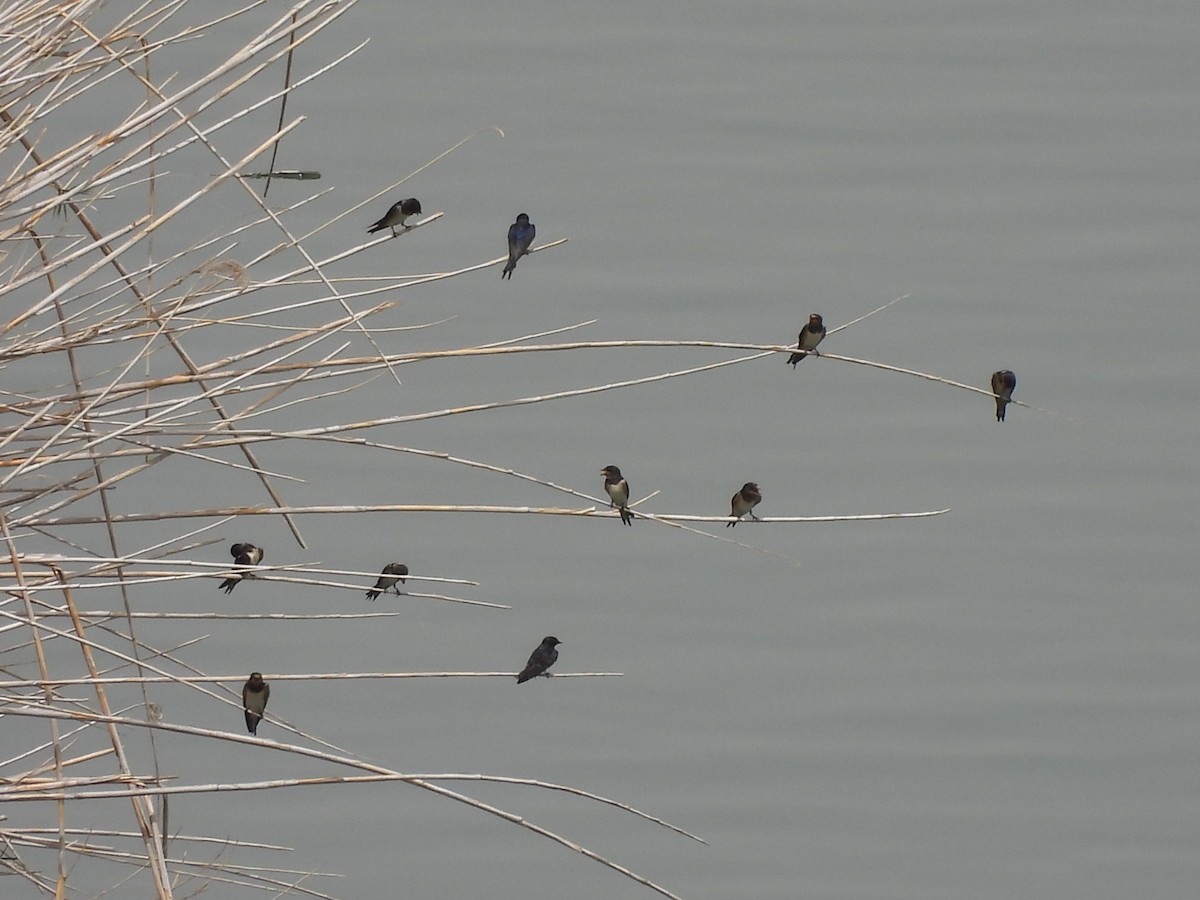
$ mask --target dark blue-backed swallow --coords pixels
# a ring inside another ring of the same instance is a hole
[[[804,359],[809,352],[820,355],[816,350],[817,345],[822,341],[826,333],[821,314],[811,314],[808,323],[800,330],[798,338],[798,351],[791,354],[787,361],[794,368],[796,364]]]
[[[409,216],[422,214],[422,209],[419,200],[415,198],[409,198],[398,202],[391,207],[384,216],[369,227],[368,234],[387,228],[391,229],[394,237],[396,233],[396,227],[400,226],[409,227],[404,224]]]
[[[991,388],[996,397],[996,418],[998,422],[1004,422],[1007,404],[1011,401],[1013,392],[1017,384],[1015,374],[1009,370],[1001,370],[994,373],[991,377]]]
[[[260,563],[264,555],[263,549],[249,543],[235,543],[231,548],[230,552],[238,566],[254,566]],[[231,592],[243,578],[252,579],[256,576],[251,572],[228,577],[219,585],[219,589],[223,589],[227,594]]]
[[[402,584],[405,583],[405,578],[409,573],[408,567],[400,563],[389,563],[383,568],[380,576],[372,589],[366,592],[367,599],[374,601],[381,594],[393,588],[396,594],[400,596],[400,591],[396,586],[398,582]]]
[[[264,682],[262,674],[254,671],[243,686],[242,696],[246,725],[249,733],[255,736],[258,724],[263,717],[270,693],[270,686]]]
[[[610,464],[601,470],[601,474],[605,476],[604,488],[610,499],[610,505],[619,509],[622,523],[631,526],[634,515],[628,507],[630,492],[629,484],[623,477],[619,468]]]
[[[502,273],[502,279],[506,277],[510,280],[520,257],[527,254],[536,234],[535,225],[529,221],[529,216],[525,213],[520,213],[508,231],[508,241],[509,259]]]
[[[547,636],[533,652],[524,668],[517,676],[517,683],[519,684],[544,674],[557,661],[559,654],[555,646],[561,643],[556,637]]]
[[[735,517],[735,521],[727,523],[727,527],[734,527],[744,515],[749,514],[752,519],[757,519],[752,510],[762,499],[758,484],[749,481],[731,498],[731,516]]]

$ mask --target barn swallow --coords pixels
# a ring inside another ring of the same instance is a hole
[[[506,277],[511,280],[512,274],[520,257],[527,254],[536,234],[535,225],[529,221],[529,216],[525,213],[520,213],[508,231],[509,260],[502,272],[502,279]]]
[[[270,686],[264,682],[262,674],[254,671],[243,686],[242,697],[246,724],[249,734],[256,735],[257,726],[263,717],[270,693]]]
[[[409,228],[405,224],[406,219],[413,215],[419,215],[423,212],[418,198],[407,198],[391,206],[385,215],[370,226],[367,233],[373,233],[384,228],[390,228],[394,237],[396,234],[396,226],[402,226]]]
[[[264,555],[263,549],[249,543],[235,543],[231,548],[230,552],[238,566],[252,566],[260,563]],[[243,578],[251,579],[255,577],[251,571],[243,574],[228,577],[219,585],[219,589],[223,589],[227,594],[231,592]]]
[[[749,481],[731,498],[731,516],[735,517],[735,521],[727,523],[727,527],[734,527],[743,515],[749,514],[752,519],[757,519],[752,510],[762,499],[758,484]]]
[[[628,502],[630,495],[630,488],[617,466],[608,465],[599,473],[605,476],[604,488],[611,501],[610,505],[619,509],[622,522],[627,525],[631,526],[634,515],[628,508]]]
[[[398,596],[400,592],[396,586],[397,582],[405,584],[405,578],[409,573],[408,567],[400,563],[389,563],[383,568],[380,576],[372,589],[366,592],[367,599],[374,601],[381,593],[385,593],[392,588]]]
[[[991,377],[991,388],[996,397],[996,418],[999,423],[1005,421],[1006,406],[1011,401],[1013,392],[1017,384],[1015,374],[1009,370],[1002,370],[994,373]]]
[[[519,684],[544,674],[557,661],[559,654],[555,646],[561,643],[556,637],[547,636],[533,652],[524,668],[517,676],[517,683]]]
[[[792,353],[787,362],[794,367],[798,362],[803,360],[810,351],[819,357],[819,353],[815,349],[825,336],[826,331],[821,314],[811,314],[808,323],[799,331],[797,352]]]

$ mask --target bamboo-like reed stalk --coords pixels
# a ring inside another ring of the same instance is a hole
[[[178,459],[256,478],[268,504],[304,547],[297,519],[280,491],[295,477],[259,460],[249,434],[271,435],[256,423],[280,411],[351,393],[381,371],[399,381],[398,368],[418,361],[382,351],[376,336],[403,329],[373,327],[372,320],[396,302],[376,295],[459,276],[502,263],[497,258],[420,276],[387,278],[364,286],[333,274],[333,264],[354,258],[392,238],[382,234],[320,259],[307,250],[311,234],[293,234],[288,216],[326,191],[273,208],[253,191],[251,166],[303,123],[285,118],[280,100],[359,49],[320,64],[300,81],[291,79],[292,53],[317,46],[322,31],[355,4],[302,0],[272,22],[253,3],[217,19],[180,24],[188,0],[155,0],[93,32],[98,0],[18,0],[0,9],[0,148],[7,163],[0,178],[0,294],[10,312],[0,324],[0,529],[6,552],[0,567],[0,634],[27,633],[4,653],[6,677],[0,687],[0,717],[12,722],[42,716],[47,737],[21,749],[7,744],[0,765],[0,866],[41,896],[135,890],[164,899],[207,882],[330,898],[304,884],[319,872],[180,856],[168,850],[173,842],[210,843],[222,853],[284,849],[268,843],[164,833],[167,793],[215,793],[231,786],[167,782],[153,736],[166,729],[196,740],[247,743],[304,755],[317,764],[369,769],[373,778],[408,782],[499,817],[593,858],[669,897],[668,890],[531,822],[433,783],[371,765],[268,714],[269,720],[326,749],[316,750],[167,723],[148,691],[172,683],[209,700],[241,707],[231,690],[245,677],[199,673],[183,656],[196,637],[162,650],[138,636],[145,620],[309,623],[396,616],[394,611],[312,614],[141,610],[133,591],[147,584],[168,592],[188,581],[242,575],[299,586],[365,591],[379,574],[297,560],[238,572],[225,562],[188,558],[188,551],[213,542],[196,536],[233,517],[204,515],[199,529],[181,528],[166,505],[149,515],[160,531],[150,547],[131,537],[113,489],[131,480],[155,479],[164,461]],[[154,79],[150,61],[236,16],[241,18],[242,43],[191,80]],[[239,187],[250,216],[218,238],[188,238],[188,215],[226,182]],[[135,830],[73,828],[71,810],[104,789],[132,804]],[[515,672],[317,672],[270,675],[272,681],[514,677]],[[279,126],[250,147],[227,154],[223,136],[233,122],[279,102]],[[501,609],[508,606],[420,589],[441,584],[478,587],[471,579],[417,572],[410,577],[401,601],[433,600]],[[213,175],[169,205],[158,206],[160,171],[165,162],[194,172],[203,153]],[[263,340],[216,358],[198,356],[195,336],[215,329],[262,329]],[[108,129],[96,134],[71,133],[71,110],[102,93],[114,112]],[[143,691],[144,719],[110,707],[107,688],[131,684]],[[27,825],[18,810],[24,804],[52,804],[58,827]],[[651,815],[577,788],[527,781],[532,787],[571,792],[666,825]],[[147,735],[152,772],[131,769],[126,747]],[[145,209],[113,222],[109,206],[143,190]],[[80,609],[74,594],[82,590],[115,601],[104,610]],[[318,774],[293,784],[345,784],[364,777]],[[444,217],[434,211],[397,236],[412,239]],[[286,319],[329,308],[324,322],[292,327]],[[286,64],[284,82],[241,102],[277,70]],[[252,236],[269,249],[240,258],[230,255]],[[251,295],[267,300],[232,312],[221,305]],[[497,350],[570,329],[497,341]],[[371,355],[344,363],[357,335]],[[301,261],[280,271],[273,260],[284,252]],[[48,521],[83,515],[81,529]],[[75,670],[81,660],[85,674],[59,679],[55,669]],[[34,652],[36,668],[17,661],[24,647]],[[555,679],[616,674],[557,672]],[[536,253],[563,245],[563,237],[534,248]],[[317,230],[357,212],[351,207]],[[426,163],[431,166],[475,134]]]
[[[381,327],[375,321],[396,304],[393,293],[467,275],[504,263],[504,256],[414,275],[338,276],[334,267],[392,241],[435,234],[445,213],[431,212],[400,232],[363,239],[320,258],[309,241],[467,143],[501,129],[481,128],[391,185],[304,234],[294,232],[292,214],[328,195],[324,188],[277,206],[255,193],[261,166],[304,121],[285,117],[282,100],[358,51],[362,44],[292,80],[291,58],[298,47],[318,59],[322,30],[352,9],[356,1],[300,0],[278,15],[255,2],[206,22],[202,5],[184,0],[152,0],[101,26],[99,0],[16,0],[0,7],[0,285],[6,313],[0,324],[0,636],[24,638],[4,649],[0,715],[31,738],[23,748],[5,744],[0,766],[0,874],[16,875],[30,894],[52,897],[122,892],[168,898],[202,891],[206,882],[324,898],[332,896],[305,884],[320,872],[222,860],[288,849],[270,843],[169,831],[166,797],[390,781],[420,788],[540,835],[670,898],[672,891],[534,822],[446,787],[445,782],[489,782],[573,794],[698,839],[657,817],[578,787],[478,773],[407,774],[369,762],[269,713],[266,720],[320,748],[165,721],[152,689],[172,684],[197,702],[229,705],[232,726],[241,716],[238,675],[201,673],[184,652],[205,637],[181,636],[164,650],[138,633],[146,620],[311,624],[397,616],[395,611],[311,614],[138,609],[144,585],[166,594],[234,575],[249,576],[243,595],[258,581],[362,593],[379,573],[328,567],[273,551],[270,564],[246,569],[188,555],[215,542],[209,533],[237,519],[278,519],[304,550],[303,517],[434,514],[614,518],[607,500],[504,465],[375,439],[380,429],[629,389],[788,354],[791,346],[676,339],[541,342],[592,321],[467,347],[384,351],[378,339],[447,322]],[[716,353],[717,359],[638,378],[469,405],[280,430],[270,424],[280,410],[304,414],[329,398],[349,396],[371,380],[432,361],[549,353],[683,351]],[[292,504],[283,493],[300,479],[257,456],[281,443],[406,454],[517,480],[575,498],[575,505],[425,504]],[[323,768],[308,778],[197,784],[160,755],[155,734],[292,755]],[[190,508],[176,503],[163,462],[201,466],[213,477],[244,476],[256,486],[245,505]],[[239,17],[241,46],[212,54],[213,65],[192,79],[155,78],[151,63],[168,72],[173,49]],[[727,524],[729,517],[654,509],[655,492],[631,503],[640,519],[756,552],[780,555],[694,526]],[[424,678],[513,678],[514,671],[324,672],[267,674],[270,681],[383,681]],[[236,193],[237,222],[214,237],[190,233],[190,215],[222,186]],[[407,589],[415,585],[485,586],[468,578],[417,572],[395,602],[432,600],[503,611],[498,602]],[[754,525],[898,520],[943,515],[946,508],[928,511],[761,517]],[[135,827],[82,828],[72,823],[81,803],[120,798]],[[279,103],[278,127],[237,149],[227,134],[250,113]],[[160,201],[161,166],[213,173],[167,204]],[[872,361],[822,352],[828,362],[863,365],[991,396],[988,390]],[[99,134],[72,130],[72,115],[81,103],[111,105],[111,119]],[[162,489],[155,509],[127,509],[114,489],[132,482]],[[142,690],[141,704],[115,710],[106,689],[121,684]],[[172,851],[172,844],[216,847],[210,860]],[[53,810],[53,829],[22,816],[30,808]],[[558,672],[552,678],[613,677],[619,672]],[[530,250],[551,252],[568,241],[560,236]],[[104,608],[81,609],[84,595]]]

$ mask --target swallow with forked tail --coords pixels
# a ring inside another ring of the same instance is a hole
[[[408,567],[400,563],[389,563],[383,568],[380,576],[372,589],[366,592],[367,599],[374,601],[380,594],[385,593],[390,589],[400,596],[400,590],[396,587],[397,583],[404,584],[405,578],[409,573]]]
[[[810,315],[808,323],[799,332],[797,352],[792,353],[787,362],[794,367],[798,362],[803,360],[811,352],[815,355],[821,355],[816,350],[817,345],[822,341],[826,333],[826,329],[821,315],[815,313]]]
[[[263,549],[249,543],[235,543],[230,550],[237,566],[254,566],[260,563],[264,555]],[[229,576],[219,585],[219,589],[223,589],[227,594],[231,592],[243,578],[252,580],[255,576],[251,571],[246,573]]]
[[[601,474],[605,476],[604,488],[610,499],[610,505],[619,509],[622,523],[631,526],[634,515],[628,507],[630,488],[617,466],[609,465],[601,470]]]
[[[411,228],[405,224],[406,219],[413,215],[419,215],[423,212],[418,198],[408,198],[395,203],[384,216],[371,225],[368,229],[368,233],[373,233],[389,227],[395,237],[397,227]]]

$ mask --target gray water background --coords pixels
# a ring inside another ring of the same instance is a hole
[[[807,360],[794,371],[779,357],[635,389],[383,430],[371,438],[484,461],[599,494],[601,465],[620,464],[649,511],[722,514],[742,481],[762,485],[762,516],[953,509],[941,517],[896,523],[707,527],[798,563],[646,523],[434,514],[304,518],[305,552],[278,522],[254,517],[221,532],[268,546],[268,562],[370,569],[399,558],[416,572],[481,581],[467,596],[513,606],[507,613],[388,598],[405,616],[376,623],[147,626],[141,634],[160,645],[208,633],[186,657],[208,672],[516,670],[545,633],[562,638],[561,671],[622,671],[621,679],[457,680],[276,685],[269,711],[356,752],[406,772],[483,772],[567,783],[630,803],[705,837],[706,847],[584,800],[522,788],[466,784],[465,791],[556,830],[692,899],[715,898],[1170,900],[1196,896],[1200,877],[1196,352],[1198,79],[1196,6],[1182,2],[529,3],[362,3],[296,59],[301,74],[369,35],[369,46],[290,101],[308,123],[282,146],[280,167],[319,169],[333,193],[289,220],[305,232],[483,127],[497,125],[399,189],[445,219],[339,268],[339,275],[442,271],[500,255],[514,214],[528,211],[542,240],[570,237],[566,246],[522,260],[510,284],[493,269],[402,293],[377,325],[447,324],[380,337],[390,351],[468,346],[598,318],[568,339],[681,338],[788,343],[812,311],[833,328],[905,293],[910,299],[826,341],[821,349],[929,372],[984,387],[995,368],[1018,373],[1016,398],[1052,412],[1013,407],[1000,425],[986,396],[831,360]],[[341,897],[629,898],[652,895],[598,865],[485,815],[403,786],[357,786],[178,799],[173,827],[283,843],[299,852],[270,862],[346,875],[326,889]],[[349,396],[281,413],[274,427],[304,427],[582,387],[716,361],[721,351],[599,350],[420,364]],[[543,488],[433,460],[312,445],[261,450],[266,465],[310,480],[282,488],[291,503],[384,502],[559,505],[568,499]],[[367,608],[361,595],[262,583],[217,596],[207,581],[179,596],[141,595],[145,608],[311,612]],[[189,782],[267,778],[329,771],[269,753],[162,737],[163,767]],[[251,478],[214,481],[178,464],[179,504],[265,503]],[[168,720],[237,730],[237,713],[175,688],[155,692]],[[324,253],[356,242],[389,199],[313,240]],[[277,182],[270,197],[283,206],[312,187]],[[248,142],[269,129],[274,111],[244,126]]]

